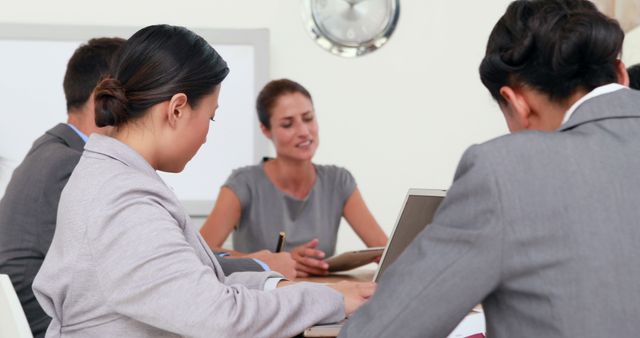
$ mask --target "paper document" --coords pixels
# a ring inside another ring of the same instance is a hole
[[[462,338],[472,336],[476,334],[484,334],[486,330],[484,312],[472,312],[464,318],[461,322],[452,332],[447,338]]]

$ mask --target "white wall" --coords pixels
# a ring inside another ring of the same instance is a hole
[[[74,0],[44,1],[23,0],[10,2],[3,0],[0,22],[61,24],[142,26],[158,23],[166,23],[205,28],[268,28],[271,32],[271,74],[273,78],[288,77],[303,83],[313,93],[320,124],[320,147],[315,159],[317,163],[331,163],[345,166],[353,173],[371,210],[386,231],[390,232],[407,189],[411,187],[432,188],[448,188],[462,151],[471,145],[507,132],[499,110],[479,81],[477,70],[489,32],[510,1],[506,0],[466,1],[440,1],[402,0],[399,25],[387,45],[372,54],[355,59],[344,59],[330,54],[319,48],[307,35],[301,17],[302,3],[298,0],[185,0],[174,2],[112,0],[108,2],[94,2]],[[347,227],[342,226],[338,251],[364,246]],[[60,111],[60,121],[66,116]]]

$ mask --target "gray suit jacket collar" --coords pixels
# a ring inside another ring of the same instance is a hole
[[[85,149],[88,153],[97,153],[114,159],[129,167],[134,168],[157,180],[166,186],[166,183],[161,179],[157,173],[142,156],[125,144],[113,138],[97,134],[92,134],[86,144]],[[253,260],[240,258],[232,259],[223,259],[219,260],[214,257],[215,253],[211,252],[205,242],[201,240],[200,243],[207,253],[211,267],[218,263],[220,264],[225,275],[229,275],[232,273],[244,271],[264,271],[264,269]],[[64,128],[61,132],[66,132],[69,130],[77,136],[68,126],[60,125]],[[217,275],[219,270],[214,270]]]
[[[67,145],[71,148],[82,152],[85,144],[81,137],[65,123],[59,123],[59,124],[47,131],[46,134],[59,139],[63,141]]]
[[[575,111],[569,120],[559,128],[559,131],[566,131],[582,124],[594,121],[606,119],[617,118],[640,117],[640,91],[628,89],[621,89],[616,91],[598,96],[588,100],[581,104]],[[629,107],[638,107],[638,109],[629,109]]]
[[[85,146],[85,151],[101,154],[112,158],[122,163],[127,166],[141,171],[147,175],[155,178],[164,183],[160,178],[155,169],[137,152],[125,144],[114,138],[93,133]]]

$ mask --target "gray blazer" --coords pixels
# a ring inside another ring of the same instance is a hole
[[[475,304],[482,302],[486,317],[487,337],[636,337],[640,335],[640,131],[640,92],[622,89],[585,101],[557,132],[522,132],[505,136],[471,148],[464,154],[448,194],[432,222],[386,272],[379,283],[376,295],[352,317],[342,331],[340,337],[445,337]]]
[[[86,145],[84,153],[61,196],[56,231],[49,251],[33,285],[35,294],[46,313],[53,318],[46,337],[285,337],[295,335],[314,323],[335,321],[345,317],[342,295],[326,286],[303,283],[270,291],[262,291],[266,278],[281,276],[271,272],[242,272],[225,276],[217,260],[198,233],[189,223],[189,218],[174,194],[140,155],[124,144],[114,139],[94,134]]]
[[[84,146],[82,138],[66,124],[61,123],[55,126],[34,142],[23,161],[14,171],[5,193],[0,203],[0,273],[9,275],[22,305],[34,336],[43,337],[51,319],[41,308],[33,294],[32,283],[45,257],[54,234],[58,204],[61,193],[69,177],[80,159]],[[261,267],[251,259],[225,259],[220,261],[226,274],[241,271],[262,271]]]

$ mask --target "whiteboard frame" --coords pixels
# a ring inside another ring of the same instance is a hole
[[[5,40],[75,41],[85,41],[97,37],[120,37],[127,38],[143,27],[125,26],[73,25],[41,24],[0,23],[0,39]],[[207,28],[188,28],[205,38],[211,45],[233,45],[252,46],[254,50],[254,73],[255,82],[254,87],[256,96],[259,91],[269,80],[269,46],[270,42],[268,29],[229,29]],[[182,200],[183,205],[191,216],[206,217],[212,209],[214,200]],[[254,162],[259,163],[263,157],[269,154],[269,144],[263,136],[257,122],[254,126]]]

